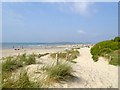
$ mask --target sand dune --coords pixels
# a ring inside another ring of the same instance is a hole
[[[74,64],[73,67],[76,72],[75,73],[78,77],[78,81],[74,83],[70,83],[70,84],[66,86],[68,87],[75,87],[79,88],[77,87],[90,88],[112,88],[110,87],[114,88],[118,87],[118,67],[107,64],[109,63],[103,59],[105,58],[99,58],[101,59],[97,62],[94,62],[91,57],[90,50],[89,48],[83,48],[79,50],[81,55],[75,60],[79,63]]]
[[[90,50],[90,48],[81,48],[80,50],[79,48],[80,56],[76,59],[74,60],[78,63],[71,63],[72,66],[75,72],[74,73],[75,77],[76,75],[76,79],[72,81],[69,82],[57,83],[50,87],[61,88],[118,88],[118,68],[117,66],[109,65],[107,61],[106,62],[104,58],[99,58],[99,61],[98,62],[94,62],[91,57]],[[32,53],[34,52],[35,53],[41,53],[50,52],[48,53],[62,51],[65,49],[61,48],[59,49],[50,49],[38,50],[40,49],[33,50],[29,49],[25,51],[27,52]],[[41,62],[45,64],[50,64],[51,62],[51,58],[50,60],[49,55],[48,55],[46,56],[45,56],[37,60],[38,63]],[[17,54],[19,52],[13,51],[10,52],[9,50],[7,51],[3,51],[4,56],[13,55]],[[29,73],[34,72],[34,68],[38,66],[32,65],[27,67],[29,67]],[[20,53],[24,53],[24,51],[19,51]],[[33,71],[30,71],[31,70]]]

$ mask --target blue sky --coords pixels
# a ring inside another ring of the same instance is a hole
[[[2,4],[2,28],[3,42],[94,42],[92,43],[97,42],[109,39],[111,39],[118,35],[118,6],[117,2],[115,3],[111,2],[104,3],[106,2],[100,3],[92,3],[88,2],[80,3],[70,3],[66,2],[59,3],[47,2],[49,3],[42,2],[32,3],[34,2],[24,3],[26,2],[20,3],[7,3],[7,2]]]

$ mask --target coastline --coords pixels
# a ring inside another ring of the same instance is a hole
[[[2,54],[2,56],[0,58],[8,56],[11,56],[25,53],[29,54],[34,53],[39,54],[48,53],[59,52],[64,51],[67,47],[67,49],[76,48],[80,48],[90,46],[90,47],[94,45],[92,44],[67,44],[63,45],[59,44],[61,45],[43,45],[41,46],[35,45],[31,47],[27,46],[29,47],[22,47],[24,48],[18,47],[14,48],[16,47],[12,48],[13,47],[9,48],[2,48],[0,51]]]

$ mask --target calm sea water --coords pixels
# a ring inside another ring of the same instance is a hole
[[[5,49],[10,49],[14,47],[15,48],[23,48],[21,47],[26,48],[34,47],[47,46],[54,46],[59,45],[72,44],[81,44],[83,43],[78,43],[64,42],[60,42],[58,43],[2,43],[2,48]]]

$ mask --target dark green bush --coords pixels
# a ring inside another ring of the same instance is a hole
[[[109,56],[111,56],[111,60],[109,61],[109,64],[111,64],[111,65],[116,65],[117,66],[117,65],[120,66],[120,55],[119,52],[120,50],[117,50],[108,54]],[[110,58],[109,59],[110,59]]]
[[[96,55],[97,56],[92,56],[92,57],[95,63],[96,62],[98,61],[98,56]]]
[[[108,54],[115,51],[115,50],[119,50],[120,48],[120,37],[116,37],[112,40],[109,40],[100,42],[95,45],[91,48],[91,53],[93,56],[92,57],[94,61],[97,61],[97,59],[100,55],[101,56],[109,58],[110,56]]]
[[[102,56],[100,55],[104,54],[107,54],[113,51],[109,48],[105,48],[101,49],[98,53],[98,55]]]
[[[120,42],[120,37],[115,37],[114,40],[116,42]]]

